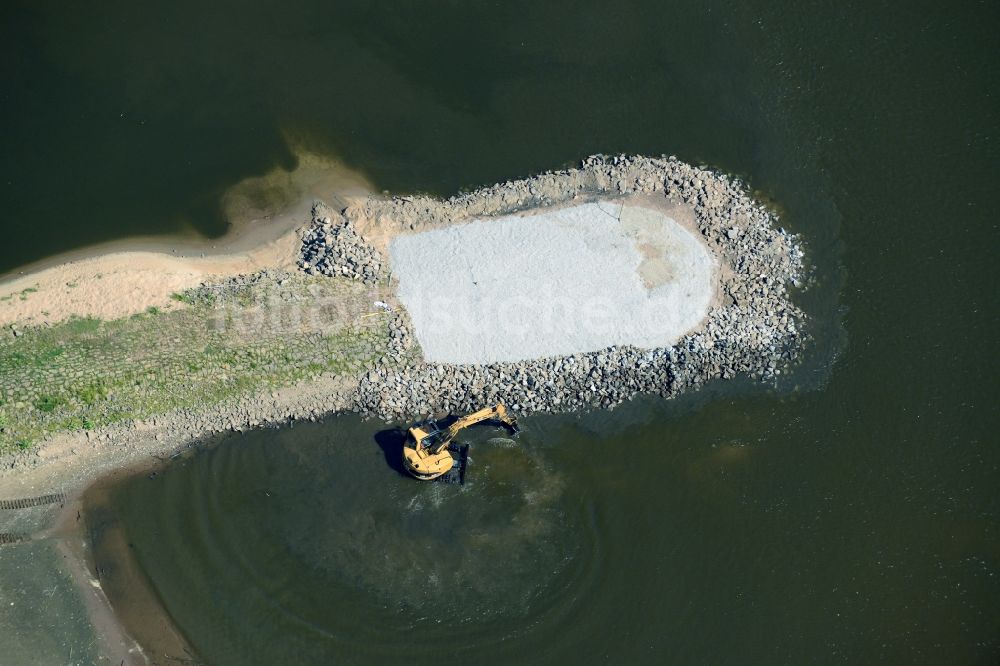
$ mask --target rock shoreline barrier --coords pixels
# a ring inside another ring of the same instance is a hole
[[[510,181],[444,200],[420,196],[366,199],[339,212],[317,201],[312,222],[303,229],[298,268],[308,274],[354,279],[370,285],[392,283],[384,248],[394,235],[552,206],[635,197],[661,197],[664,203],[689,207],[699,234],[719,261],[720,301],[697,328],[670,347],[650,349],[622,346],[559,357],[478,365],[422,362],[408,316],[398,304],[386,319],[390,334],[388,349],[380,359],[356,376],[324,377],[202,411],[182,410],[141,422],[125,422],[93,432],[73,432],[46,442],[36,451],[0,455],[0,494],[19,496],[47,492],[54,482],[69,488],[141,461],[154,462],[212,433],[314,420],[333,411],[352,411],[390,421],[441,411],[464,412],[501,399],[518,413],[572,411],[612,407],[643,393],[669,398],[717,378],[748,377],[770,382],[795,360],[805,342],[803,312],[790,300],[789,287],[802,281],[803,253],[797,237],[778,227],[776,215],[751,198],[741,181],[670,158],[594,156],[583,161],[580,168],[545,173],[519,181]]]
[[[648,349],[624,346],[566,356],[516,362],[482,364],[431,364],[419,361],[398,364],[412,346],[413,337],[404,316],[396,320],[393,330],[396,346],[382,363],[361,377],[355,397],[355,410],[391,421],[429,412],[470,410],[501,399],[517,412],[559,412],[612,407],[643,393],[671,397],[713,379],[743,376],[770,381],[796,357],[804,341],[801,325],[805,315],[791,302],[788,286],[800,284],[804,256],[796,237],[779,227],[774,213],[750,197],[740,180],[670,158],[594,156],[584,160],[580,168],[546,173],[527,179],[502,183],[443,201],[427,197],[373,198],[342,211],[341,228],[351,232],[334,235],[335,248],[323,255],[315,240],[330,240],[331,210],[318,206],[313,229],[304,235],[303,258],[320,256],[341,258],[305,266],[307,271],[371,281],[387,262],[368,263],[377,250],[364,237],[417,232],[431,228],[562,204],[656,195],[671,203],[691,206],[700,235],[719,259],[722,303],[712,309],[703,324],[671,347]]]

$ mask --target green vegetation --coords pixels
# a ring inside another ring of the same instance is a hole
[[[94,405],[108,397],[108,391],[100,379],[96,381],[86,385],[74,387],[72,392],[74,397],[82,404],[89,406]]]
[[[69,335],[83,335],[93,333],[97,331],[101,324],[101,320],[97,318],[75,318],[75,316],[62,325],[66,327],[65,331]]]
[[[39,411],[48,413],[53,411],[64,402],[60,397],[55,395],[44,394],[37,397],[32,405]]]
[[[173,298],[190,306],[170,312],[151,307],[146,313],[112,321],[78,317],[53,326],[24,329],[20,335],[0,338],[0,452],[28,448],[42,437],[64,431],[92,429],[131,419],[144,419],[176,409],[211,410],[214,406],[249,393],[280,387],[323,374],[358,373],[383,355],[389,338],[384,318],[367,316],[373,296],[365,286],[351,281],[289,275],[280,287],[272,279],[237,285],[225,284],[191,290]]]

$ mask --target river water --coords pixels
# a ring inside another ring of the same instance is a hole
[[[998,6],[994,3],[626,3],[445,3],[432,8],[404,3],[175,3],[7,3],[3,10],[4,151],[0,154],[4,210],[0,271],[82,244],[141,233],[225,232],[218,195],[242,178],[294,163],[296,148],[335,155],[385,189],[443,194],[567,164],[593,152],[669,153],[740,175],[781,211],[783,225],[801,234],[816,275],[799,300],[811,314],[814,342],[802,365],[772,389],[731,382],[670,402],[640,400],[609,413],[528,419],[515,448],[487,429],[473,432],[473,479],[463,488],[416,484],[394,470],[392,426],[342,415],[321,423],[231,436],[149,478],[137,476],[114,489],[113,505],[139,563],[180,631],[207,663],[577,662],[582,663],[994,663],[1000,655],[1000,455],[996,446],[998,373],[996,279]]]

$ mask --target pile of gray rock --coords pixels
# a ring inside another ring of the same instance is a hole
[[[307,274],[349,278],[362,281],[368,284],[376,284],[380,278],[382,270],[382,257],[356,230],[351,222],[324,204],[318,202],[313,209],[313,223],[303,232],[302,243],[298,264]]]
[[[362,376],[355,394],[355,410],[390,420],[436,411],[467,411],[500,399],[518,412],[558,412],[611,407],[642,393],[671,397],[716,378],[748,377],[772,381],[800,353],[806,338],[802,329],[804,314],[791,301],[788,287],[802,284],[803,253],[796,237],[778,226],[773,212],[751,198],[742,182],[710,170],[689,165],[674,158],[614,157],[594,156],[584,161],[579,169],[546,173],[529,179],[504,183],[442,201],[426,197],[372,198],[345,210],[347,221],[378,226],[390,233],[404,233],[483,216],[503,215],[548,205],[654,194],[691,207],[703,238],[719,257],[722,301],[696,330],[669,348],[646,349],[624,346],[570,356],[485,365],[429,364],[419,359],[404,316],[393,321],[397,332],[384,359]]]

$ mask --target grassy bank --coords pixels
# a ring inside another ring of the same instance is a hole
[[[384,293],[352,281],[294,275],[264,276],[237,279],[173,295],[177,307],[166,312],[156,308],[119,320],[73,319],[54,326],[6,332],[0,343],[0,452],[30,448],[42,437],[67,431],[93,429],[125,420],[146,419],[180,408],[208,409],[242,395],[280,387],[323,374],[356,374],[383,354],[388,341],[387,315],[372,306]]]

